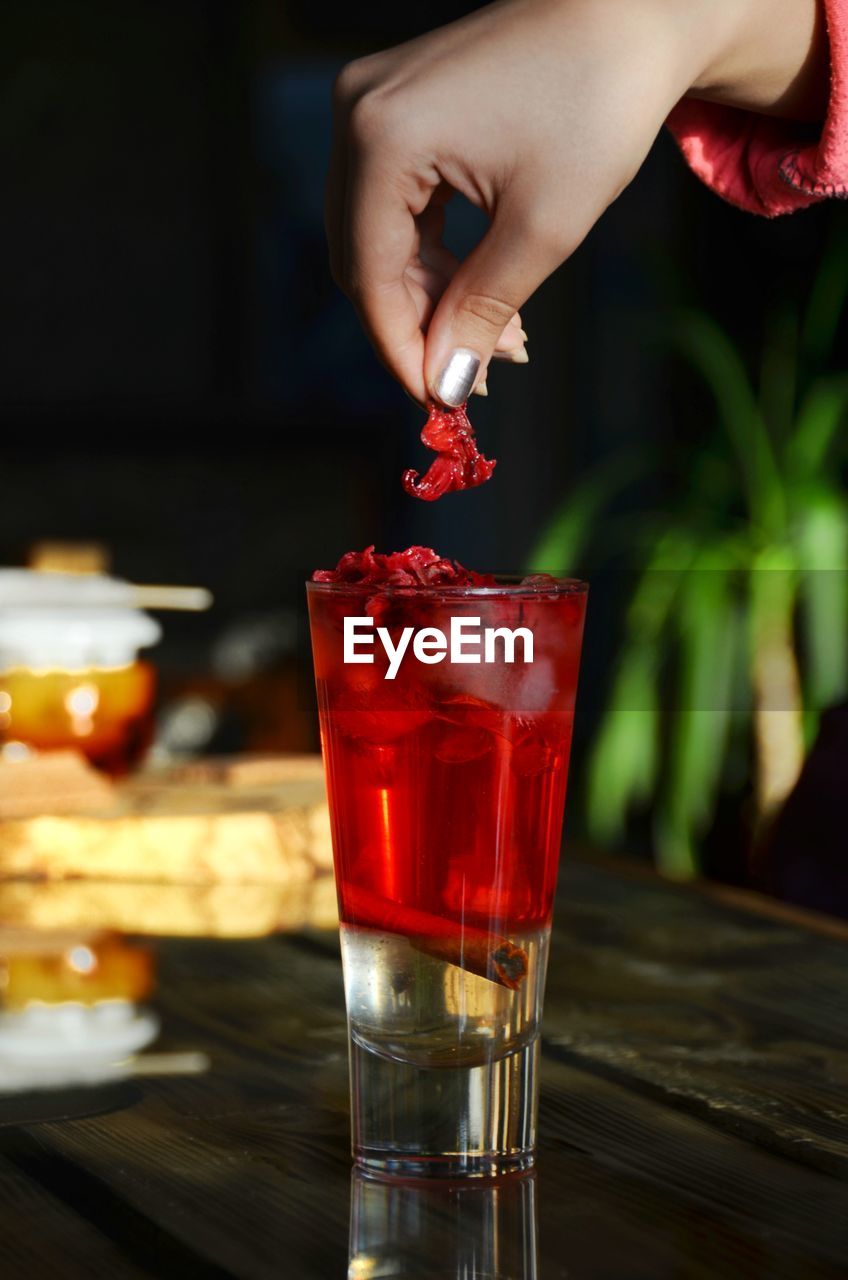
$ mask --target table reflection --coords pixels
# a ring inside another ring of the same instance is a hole
[[[0,1098],[37,1092],[106,1085],[136,1076],[201,1074],[210,1068],[206,1054],[192,1050],[149,1052],[160,1032],[160,1017],[147,1005],[156,990],[155,950],[140,939],[131,940],[114,931],[71,929],[41,930],[0,926]]]
[[[19,878],[0,876],[0,1097],[30,1092],[99,1085],[137,1075],[197,1074],[209,1069],[205,1054],[192,1050],[158,1051],[159,1017],[149,1006],[155,994],[156,938],[247,939],[306,929],[338,930],[334,878],[324,871],[301,883],[178,883],[82,878]],[[256,762],[250,776],[255,782]]]
[[[90,879],[35,882],[0,879],[0,930],[6,927],[50,933],[60,930],[104,930],[142,937],[258,938],[279,932],[295,932],[305,929],[338,930],[335,882],[331,875],[320,875],[306,884],[276,885],[138,883]]]
[[[109,932],[79,931],[37,931],[7,928],[0,930],[0,1094],[108,1082],[128,1073],[128,1064],[157,1037],[159,1025],[156,1015],[139,1003],[149,998],[154,986],[154,960],[150,949]]]
[[[536,1174],[531,1173],[487,1181],[417,1181],[378,1179],[355,1170],[352,1177],[348,1280],[381,1280],[386,1277],[431,1280],[437,1275],[442,1280],[537,1280]]]

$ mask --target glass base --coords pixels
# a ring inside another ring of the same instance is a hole
[[[374,1173],[416,1177],[489,1177],[528,1169],[534,1164],[538,1089],[538,1036],[511,1055],[477,1065],[424,1067],[381,1056],[350,1040],[352,1134],[353,1154],[359,1166]]]
[[[376,1176],[355,1167],[352,1176],[348,1279],[359,1280],[393,1277],[404,1280],[472,1280],[538,1280],[535,1173],[491,1180],[462,1178],[453,1181]]]

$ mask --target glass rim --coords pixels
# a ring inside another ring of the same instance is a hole
[[[495,574],[496,583],[487,585],[459,584],[374,584],[343,582],[316,582],[309,579],[306,584],[307,591],[330,595],[373,596],[377,594],[396,597],[439,598],[457,599],[470,597],[493,598],[515,598],[523,596],[535,599],[554,598],[572,595],[583,596],[588,593],[589,583],[576,578],[547,575],[543,581],[533,581],[535,574]]]

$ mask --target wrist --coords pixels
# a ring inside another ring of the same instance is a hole
[[[829,54],[823,0],[722,0],[709,6],[709,14],[704,15],[708,31],[703,62],[687,91],[687,96],[712,101],[765,114],[812,121],[822,120],[826,111],[829,88]],[[703,9],[700,0],[695,0],[694,8]]]

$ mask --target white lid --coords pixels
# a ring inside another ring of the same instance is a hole
[[[156,643],[162,634],[159,624],[145,612],[131,606],[132,584],[100,574],[81,575],[0,568],[0,671],[16,667],[79,669],[95,666],[108,667],[125,666],[135,661],[139,649]]]
[[[0,614],[7,608],[35,606],[86,607],[132,607],[135,602],[132,598],[133,585],[123,580],[102,574],[80,574],[40,571],[17,568],[0,568]]]
[[[113,608],[29,607],[7,608],[0,605],[0,671],[16,667],[79,669],[95,666],[120,667],[135,662],[139,649],[156,643],[161,635],[161,628],[155,620],[140,610]]]
[[[203,587],[171,585],[142,585],[101,574],[87,574],[31,570],[15,568],[0,568],[0,609],[35,605],[48,606],[175,609],[197,611],[209,608],[212,603],[211,593]]]

